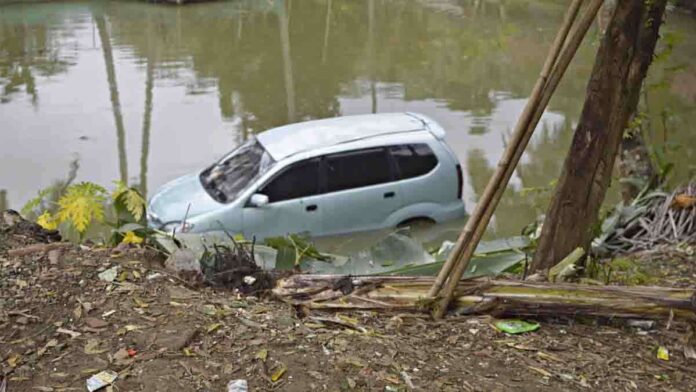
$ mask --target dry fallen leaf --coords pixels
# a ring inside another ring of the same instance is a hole
[[[672,207],[680,208],[685,209],[683,208],[688,208],[696,206],[696,196],[692,195],[684,194],[680,194],[675,196],[672,202]]]
[[[271,377],[270,377],[272,382],[276,382],[282,378],[285,373],[286,373],[287,369],[286,365],[281,363],[279,367],[272,373]]]
[[[58,345],[58,341],[55,339],[51,339],[43,347],[38,350],[37,351],[37,356],[39,357],[43,356],[48,349],[48,348],[55,347]]]
[[[559,362],[563,362],[563,360],[557,356],[552,354],[547,353],[540,351],[538,353],[537,351],[537,356],[542,359],[554,361]]]
[[[7,359],[7,361],[8,365],[13,368],[17,366],[19,363],[21,359],[21,357],[20,355],[16,353],[11,353]]]
[[[657,358],[665,361],[669,361],[669,352],[667,348],[663,346],[659,346],[657,350],[657,355],[656,353]]]
[[[109,350],[103,347],[102,346],[102,342],[96,339],[89,339],[85,345],[84,350],[85,353],[91,355],[96,354],[100,354],[105,352]]]
[[[70,335],[71,338],[73,339],[78,337],[82,335],[81,333],[74,331],[62,328],[58,328],[56,331],[59,333],[62,333]]]
[[[544,376],[545,377],[552,377],[552,373],[540,368],[531,366],[528,366],[528,368]]]

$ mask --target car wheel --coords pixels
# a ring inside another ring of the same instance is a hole
[[[402,222],[396,226],[400,229],[405,228],[409,228],[411,232],[424,230],[430,228],[435,225],[435,221],[429,218],[421,217],[417,218],[412,218]]]

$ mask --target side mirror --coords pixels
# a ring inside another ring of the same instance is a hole
[[[269,203],[269,199],[267,195],[262,194],[258,193],[256,193],[251,196],[249,203],[250,206],[255,207],[262,207],[268,204]]]

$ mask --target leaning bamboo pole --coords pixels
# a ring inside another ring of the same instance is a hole
[[[526,130],[532,117],[534,108],[538,105],[548,78],[555,64],[579,10],[583,0],[574,0],[566,12],[561,28],[554,40],[541,72],[513,134],[513,138],[499,163],[498,168],[504,165],[509,165],[512,158],[512,153],[517,150],[521,140],[522,132]],[[429,296],[433,297],[437,295],[450,274],[460,251],[466,243],[470,241],[476,223],[482,220],[483,209],[477,208],[469,219],[450,256],[441,269],[433,286],[429,292]],[[503,171],[497,170],[485,189],[481,200],[489,198],[497,185],[502,179]]]
[[[461,278],[484,232],[513,172],[523,153],[551,97],[593,21],[604,0],[592,0],[564,46],[565,42],[576,15],[581,0],[572,3],[560,32],[556,39],[525,109],[517,124],[513,137],[483,195],[451,254],[429,293],[429,297],[440,296],[433,310],[433,318],[441,318],[450,302],[458,282]],[[562,54],[557,54],[557,46],[563,46]],[[440,291],[444,283],[444,290]]]
[[[459,314],[489,314],[500,317],[507,316],[587,316],[594,317],[659,319],[673,316],[681,319],[696,320],[696,292],[692,289],[665,288],[661,287],[599,286],[571,284],[534,283],[530,282],[493,280],[485,278],[459,280],[453,301],[453,306]],[[330,310],[391,310],[421,312],[428,305],[422,300],[435,279],[431,277],[418,277],[378,276],[358,277],[331,275],[294,275],[277,281],[272,293],[278,298],[288,303],[313,309]]]

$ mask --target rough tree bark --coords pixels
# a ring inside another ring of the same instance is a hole
[[[535,270],[550,268],[578,246],[588,249],[592,236],[592,229],[597,221],[598,213],[611,179],[612,170],[622,137],[631,114],[635,112],[642,84],[652,59],[666,5],[666,0],[657,0],[649,2],[642,0],[622,0],[617,3],[607,30],[601,42],[587,88],[586,98],[579,122],[553,198],[547,212],[537,250],[531,268]]]

